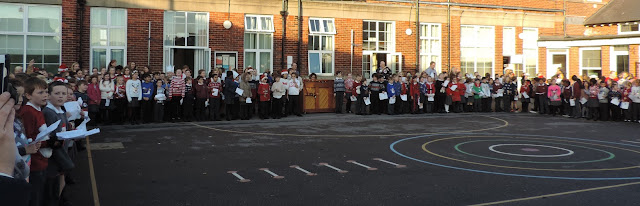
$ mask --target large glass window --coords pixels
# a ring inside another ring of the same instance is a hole
[[[90,39],[91,50],[90,54],[91,58],[90,66],[93,68],[106,68],[107,64],[112,60],[116,60],[119,65],[126,65],[126,49],[127,37],[126,33],[127,27],[127,14],[125,9],[101,8],[91,8],[91,29],[90,27],[91,35]]]
[[[515,27],[504,27],[503,30],[503,56],[511,56],[516,55],[516,32]]]
[[[48,71],[53,73],[57,73],[57,69],[60,64],[61,30],[61,6],[53,6],[22,4],[0,3],[0,53],[11,55],[11,67],[20,66],[26,67],[28,63],[32,58],[35,62],[34,66]]]
[[[523,72],[533,75],[537,74],[538,64],[538,49],[537,45],[538,37],[538,28],[523,28],[522,39],[523,37],[523,52],[524,68]],[[516,75],[521,76],[521,73]]]
[[[393,22],[369,21],[363,21],[363,47],[362,45],[364,51],[395,51],[395,34],[394,29]]]
[[[591,48],[580,48],[580,62],[581,74],[584,74],[600,76],[601,74],[602,65],[601,48],[599,47],[595,47]]]
[[[493,74],[493,68],[495,57],[495,34],[494,27],[490,26],[461,26],[461,71],[464,73],[468,73],[473,74],[475,71],[484,76],[486,73]]]
[[[619,32],[619,34],[627,34],[636,33],[640,33],[640,26],[636,23],[626,23],[624,24],[618,24]]]
[[[253,15],[246,15],[245,18],[244,51],[244,68],[248,68],[250,66],[258,70],[259,73],[268,72],[272,71],[273,31],[274,33],[273,22],[273,16]]]
[[[425,70],[430,66],[430,62],[436,62],[436,71],[441,72],[441,62],[441,24],[422,24],[421,27],[420,37],[420,41],[421,71]]]
[[[187,12],[165,11],[164,18],[164,46],[183,46],[204,47],[208,47],[209,15],[207,12]]]
[[[336,31],[334,21],[333,19],[329,19],[311,18],[309,21],[309,26],[310,32],[308,44],[308,55],[309,73],[324,74],[333,74],[334,69],[334,35]]]

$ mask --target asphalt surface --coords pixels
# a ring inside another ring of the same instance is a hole
[[[109,206],[165,205],[170,206],[203,205],[469,205],[554,194],[555,196],[509,201],[498,205],[639,205],[640,175],[640,123],[601,122],[528,114],[476,113],[470,114],[404,115],[391,116],[383,115],[359,116],[348,114],[312,114],[301,117],[290,117],[277,120],[260,120],[138,125],[101,127],[102,133],[91,138],[92,156],[100,205]],[[77,168],[72,174],[80,183],[69,187],[74,205],[95,205],[92,193],[87,153],[83,152],[77,160]],[[317,176],[309,176],[290,165],[297,165]],[[234,171],[251,182],[242,182],[228,171]],[[372,158],[379,158],[392,163],[406,165],[403,169]],[[284,179],[277,179],[259,168],[265,168]],[[611,187],[584,191],[582,190],[607,186]],[[336,170],[349,171],[342,174]],[[358,163],[346,162],[353,159]]]

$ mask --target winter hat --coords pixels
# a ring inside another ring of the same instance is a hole
[[[267,75],[264,75],[264,74],[260,76],[260,80],[267,79],[268,79]]]
[[[68,83],[68,80],[63,77],[57,76],[53,78],[53,81],[57,81],[65,83]]]
[[[281,69],[281,75],[288,74],[288,70],[287,69],[283,69],[282,71]]]
[[[58,70],[60,73],[68,71],[68,67],[64,64],[61,64],[58,69]]]

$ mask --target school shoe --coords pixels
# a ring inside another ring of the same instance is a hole
[[[536,114],[538,112],[534,111],[530,111],[530,113]]]

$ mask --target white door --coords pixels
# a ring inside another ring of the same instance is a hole
[[[173,48],[165,47],[163,53],[164,58],[163,59],[163,71],[166,72],[173,72],[174,60],[174,52]],[[170,66],[172,68],[167,68]]]
[[[393,74],[398,74],[396,73],[402,72],[402,54],[400,53],[393,53],[389,55],[387,55],[387,60],[389,68],[391,69]]]
[[[628,45],[625,45],[621,46],[612,46],[611,48],[610,72],[616,71],[618,75],[619,74],[623,72],[629,72],[630,64],[629,56]],[[607,76],[611,75],[609,74],[603,74],[601,75]]]
[[[194,74],[196,74],[196,76],[199,70],[203,69],[205,70],[207,74],[211,69],[211,51],[210,47],[205,49],[196,49],[194,52]]]
[[[567,49],[549,49],[547,53],[547,72],[546,76],[549,78],[555,75],[558,71],[559,70],[564,73],[566,78],[571,78],[566,76],[567,75],[569,75],[569,54]],[[534,75],[533,73],[532,76]]]

